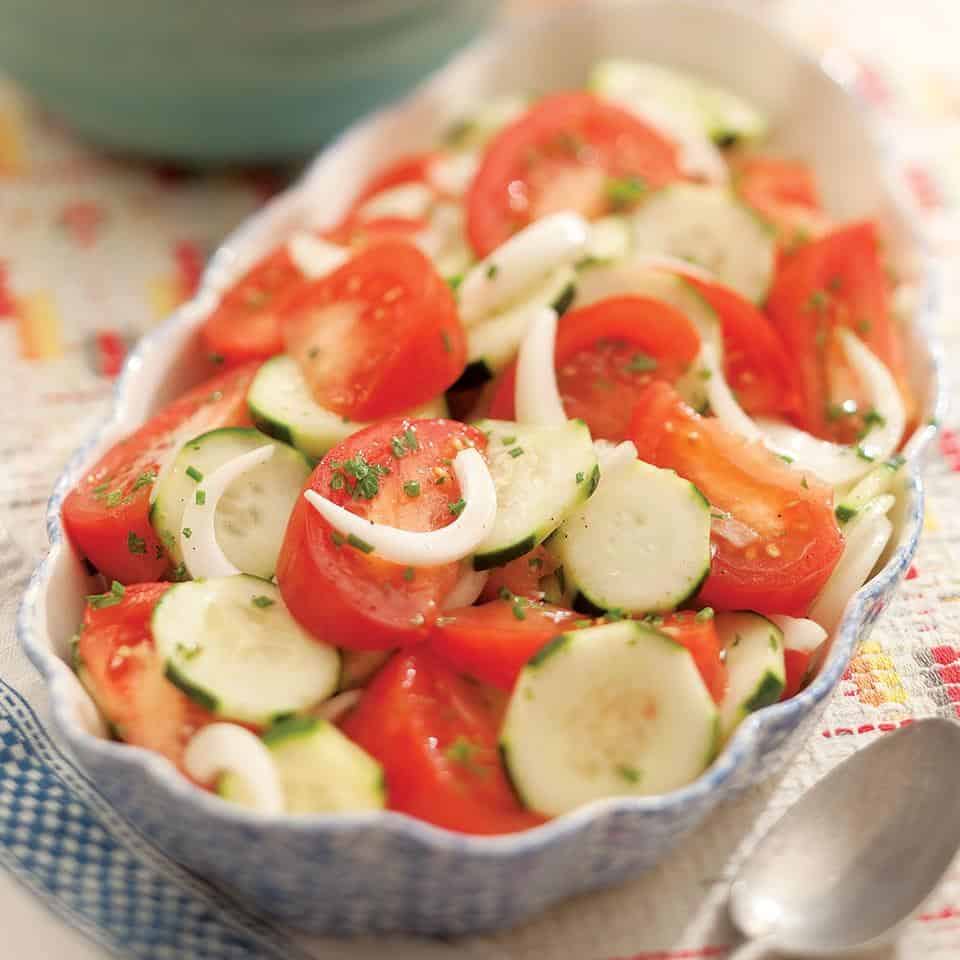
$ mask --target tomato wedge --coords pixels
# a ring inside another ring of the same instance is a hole
[[[639,201],[645,189],[661,186],[681,177],[676,146],[637,117],[587,92],[566,92],[543,97],[521,117],[507,126],[488,145],[466,199],[468,240],[478,256],[484,257],[523,226],[552,212],[570,209],[592,218]]]
[[[857,387],[846,367],[843,352],[832,333],[839,325],[853,330],[889,369],[899,388],[909,421],[915,413],[915,401],[909,380],[903,339],[890,309],[888,283],[881,258],[877,228],[873,222],[860,222],[834,231],[796,251],[776,275],[767,304],[768,313],[794,361],[800,404],[796,419],[799,426],[819,436],[848,443],[864,429],[866,410],[857,405]]]
[[[541,586],[541,579],[555,572],[557,565],[555,557],[540,544],[528,553],[490,571],[487,582],[481,594],[482,600],[493,600],[501,597],[504,591],[511,595],[537,601],[543,600],[544,592]]]
[[[287,245],[283,244],[248,269],[233,286],[224,293],[217,306],[205,321],[202,330],[202,337],[207,350],[231,364],[241,363],[254,359],[265,359],[283,351],[280,310],[284,299],[305,282],[305,278],[289,254]]]
[[[362,251],[333,273],[308,283],[285,304],[283,323],[287,350],[295,357],[318,403],[340,415],[359,420],[371,420],[393,415],[426,402],[454,383],[466,363],[466,340],[451,290],[424,254],[408,242],[393,240],[380,242]]]
[[[712,615],[707,616],[693,611],[680,611],[664,617],[663,622],[657,625],[657,629],[670,636],[689,650],[706,686],[716,703],[720,703],[726,691],[728,679],[725,665],[721,658],[721,648]]]
[[[78,634],[76,655],[83,680],[100,709],[124,741],[156,751],[179,767],[185,746],[195,731],[214,719],[165,678],[163,664],[155,651],[149,627],[150,616],[157,603],[171,583],[145,583],[128,586],[121,596],[109,593],[92,600],[85,610],[82,628]]]
[[[246,401],[247,390],[258,368],[256,363],[230,370],[200,384],[160,411],[138,430],[111,448],[69,494],[63,503],[63,522],[67,533],[79,550],[107,577],[126,584],[160,579],[169,568],[168,556],[149,522],[151,491],[164,461],[189,439],[214,428],[250,424]]]
[[[767,317],[750,302],[729,287],[688,275],[686,279],[714,309],[720,321],[723,339],[725,376],[743,409],[753,415],[787,415],[795,410],[797,402],[796,392],[793,386],[793,367],[778,334]]]
[[[481,688],[458,675],[426,650],[396,653],[365,690],[360,701],[341,723],[343,731],[381,763],[386,775],[389,808],[423,819],[446,829],[473,834],[501,834],[526,829],[544,822],[542,818],[521,808],[511,789],[498,756],[498,722]]]
[[[789,252],[805,242],[826,232],[830,227],[830,221],[822,210],[819,194],[812,169],[806,163],[761,155],[746,156],[737,164],[734,184],[737,191],[746,203],[758,212],[776,228],[782,249]]]
[[[452,667],[475,678],[506,691],[512,690],[520,671],[532,655],[552,638],[572,628],[575,623],[586,625],[592,622],[572,611],[551,605],[524,602],[513,599],[499,599],[482,605],[449,611],[435,623],[430,635],[430,646],[437,655]]]
[[[652,383],[636,408],[631,433],[641,460],[673,470],[696,485],[712,505],[714,513],[712,542],[714,550],[710,573],[697,599],[722,610],[751,609],[760,612],[802,616],[825,583],[842,553],[843,541],[834,515],[832,490],[813,477],[792,469],[761,445],[744,441],[715,419],[702,417],[689,408],[667,383]]]
[[[391,563],[344,541],[304,498],[299,498],[290,518],[277,563],[277,579],[285,601],[293,616],[320,639],[351,649],[387,649],[424,640],[444,598],[454,586],[460,569],[457,563],[415,569]],[[308,487],[366,519],[414,531],[437,530],[455,519],[449,505],[460,499],[460,489],[448,462],[467,444],[483,449],[487,438],[474,428],[446,419],[410,421],[400,417],[363,429],[331,449],[308,479]]]
[[[780,699],[785,700],[797,694],[803,687],[807,678],[814,652],[789,649],[784,649],[785,669],[785,684]]]
[[[627,295],[609,298],[571,311],[562,317],[558,326],[555,354],[558,386],[565,411],[570,418],[582,418],[588,425],[593,437],[618,441],[629,437],[631,415],[637,400],[653,380],[676,381],[695,359],[699,351],[700,339],[696,329],[683,313],[667,304],[644,297]],[[515,365],[507,369],[502,376],[492,402],[490,415],[497,418],[514,419]]]

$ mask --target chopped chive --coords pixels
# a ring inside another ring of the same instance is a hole
[[[409,566],[404,569],[403,574],[403,579],[408,582],[412,582],[414,580],[415,572],[414,567]]]
[[[189,539],[192,535],[192,529],[188,527],[182,528],[182,534],[184,538]]]
[[[419,443],[415,432],[410,426],[404,430],[404,437],[408,451],[415,451],[419,449]]]
[[[276,602],[271,597],[264,595],[257,595],[250,600],[255,607],[262,609],[272,606]]]
[[[149,471],[141,474],[134,483],[131,488],[131,493],[135,492],[145,486],[151,485],[157,478],[157,473],[153,471]]]
[[[187,467],[186,472],[185,470],[186,475],[198,483],[203,480],[203,474],[192,465]]]
[[[180,562],[173,570],[171,575],[175,581],[179,582],[187,579],[187,572],[185,564],[186,563]]]
[[[330,485],[331,490],[339,490],[343,488],[345,484],[344,476],[340,471],[336,471],[331,478]]]
[[[801,487],[805,489],[809,489],[809,485],[806,476],[804,475],[801,479]]]
[[[620,777],[629,783],[634,784],[639,783],[642,778],[642,773],[634,767],[624,764],[620,764],[615,768]]]
[[[503,585],[498,591],[498,595],[501,599],[511,601],[516,597],[510,589]]]
[[[115,605],[121,602],[125,593],[125,588],[117,581],[113,581],[109,592],[97,595],[88,595],[87,600],[91,607],[98,609]]]
[[[593,623],[594,622],[588,619],[582,619],[574,621],[573,626],[577,628],[586,628],[592,626]]]
[[[457,291],[463,280],[463,274],[457,274],[447,278],[447,283],[451,290]]]
[[[417,481],[408,481],[403,484],[404,493],[410,497],[418,497],[420,494],[420,483]]]
[[[696,622],[707,622],[714,618],[714,609],[708,606],[703,608],[699,611],[697,613],[694,618]]]
[[[347,536],[347,543],[356,549],[366,554],[374,553],[374,547],[352,533]]]
[[[307,354],[308,359],[314,359],[318,356],[320,352],[320,347],[314,346],[308,349]]]
[[[451,760],[462,765],[467,766],[471,765],[474,759],[474,755],[478,749],[474,744],[460,734],[456,739],[447,746],[444,751],[445,755]]]
[[[466,502],[462,497],[448,505],[449,511],[455,516],[459,516],[466,506]]]
[[[403,458],[408,453],[403,436],[393,436],[390,441],[391,451],[396,458]]]
[[[856,447],[856,453],[859,458],[865,461],[870,462],[875,461],[876,457],[867,450],[862,443],[858,443]]]
[[[123,493],[119,490],[108,493],[105,499],[106,507],[113,507],[118,505],[123,498]]]
[[[499,266],[491,262],[486,268],[485,274],[487,279],[491,280],[495,278],[499,271]]]
[[[809,297],[805,305],[804,309],[809,312],[814,312],[821,313],[825,311],[829,303],[829,296],[824,290],[815,290]]]
[[[532,557],[528,559],[528,566],[532,569],[538,569],[542,568],[543,564],[543,560],[539,557]]]
[[[644,179],[634,176],[619,178],[610,178],[606,181],[605,188],[606,198],[612,209],[617,210],[631,206],[643,198],[647,188]]]
[[[512,435],[508,436],[501,437],[501,443],[505,446],[510,446],[516,442],[516,435]]]
[[[509,451],[509,456],[515,459],[522,455],[523,455],[524,451],[522,447],[515,447]]]
[[[843,504],[836,506],[835,513],[838,522],[845,523],[852,519],[857,514],[857,510]]]
[[[576,483],[579,484],[583,482],[585,478],[585,474],[581,471],[578,471],[575,476]]]
[[[605,619],[612,621],[619,621],[627,618],[627,614],[620,608],[613,608],[606,611],[604,615]]]
[[[129,531],[127,541],[128,551],[132,554],[146,554],[146,540],[140,537],[133,531]]]
[[[210,353],[208,356],[210,361],[214,364],[219,365],[223,364],[225,360],[225,355],[218,353]]]
[[[205,505],[206,498],[204,490],[198,489],[195,493],[195,504],[199,506]]]
[[[334,530],[331,533],[331,539],[335,546],[340,547],[346,542],[344,538],[338,531]]]
[[[518,620],[523,621],[527,617],[524,609],[523,610],[524,604],[521,599],[517,599],[513,604],[512,609],[513,616]]]

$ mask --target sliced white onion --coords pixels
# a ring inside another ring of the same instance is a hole
[[[363,204],[358,213],[363,220],[370,220],[387,217],[394,217],[410,219],[417,219],[425,217],[434,201],[435,197],[433,189],[426,184],[414,182],[402,184],[382,191],[376,194]]]
[[[489,571],[475,571],[469,566],[463,572],[454,587],[441,603],[441,609],[448,610],[471,606],[478,598],[482,592],[489,577]]]
[[[558,267],[574,264],[586,254],[590,239],[590,224],[577,214],[564,212],[550,215],[534,222],[507,240],[468,272],[458,290],[461,320],[468,326],[511,304]]]
[[[316,716],[329,722],[334,722],[358,703],[362,695],[362,690],[355,689],[342,692],[327,700],[313,711]]]
[[[473,257],[464,238],[464,218],[461,206],[454,203],[437,203],[431,212],[427,227],[414,236],[414,242],[434,263],[440,273],[446,276],[454,275],[460,273],[468,267]]]
[[[194,780],[208,785],[224,774],[231,774],[242,779],[249,792],[253,809],[270,814],[282,813],[285,805],[279,777],[268,749],[257,736],[242,726],[228,723],[213,723],[201,729],[189,742],[184,753],[184,769]]]
[[[339,245],[327,242],[307,231],[298,231],[288,240],[287,247],[289,255],[302,274],[309,279],[321,277],[337,269],[350,259],[351,255],[349,250]]]
[[[730,514],[725,514],[711,517],[711,532],[725,540],[737,549],[743,549],[762,538],[757,532]]]
[[[598,261],[608,261],[621,259],[629,253],[631,242],[631,231],[626,218],[616,215],[610,215],[591,222],[590,227],[590,238],[587,256]]]
[[[841,329],[840,334],[851,368],[865,386],[872,407],[883,419],[856,448],[823,440],[783,422],[765,418],[751,419],[739,406],[727,384],[717,357],[710,346],[705,343],[701,355],[702,363],[711,373],[707,383],[707,394],[713,413],[733,431],[750,440],[761,440],[776,453],[791,460],[796,468],[810,471],[824,481],[838,487],[853,483],[871,470],[875,462],[884,460],[895,453],[906,424],[906,416],[897,386],[887,368],[855,334]]]
[[[893,527],[885,512],[888,507],[886,503],[871,501],[846,525],[844,549],[838,564],[809,612],[809,616],[829,633],[836,627],[850,598],[866,582],[892,535]]]
[[[223,552],[217,540],[214,520],[218,503],[231,484],[249,471],[261,465],[271,458],[275,448],[273,444],[267,444],[229,460],[204,478],[202,488],[206,494],[202,506],[193,499],[188,498],[184,509],[179,540],[179,545],[187,569],[193,579],[222,577],[235,575],[242,572],[230,562]],[[184,538],[184,529],[192,531],[189,540]]]
[[[546,307],[535,310],[519,348],[517,360],[515,390],[515,409],[517,423],[549,426],[566,424],[567,419],[559,394],[554,360],[557,323],[557,314],[553,309]]]
[[[353,537],[372,548],[372,552],[381,559],[398,564],[428,567],[455,562],[473,554],[491,531],[495,520],[497,504],[495,486],[485,460],[476,449],[469,448],[459,452],[452,463],[465,505],[461,513],[451,524],[436,530],[424,532],[409,531],[363,519],[311,490],[304,491],[304,497],[336,531],[348,538]]]
[[[826,640],[828,635],[825,629],[813,620],[805,618],[798,618],[782,615],[770,615],[769,619],[780,629],[783,635],[785,649],[807,653],[813,653]]]
[[[428,175],[431,185],[440,193],[454,197],[460,197],[467,191],[479,165],[479,154],[469,151],[444,153],[430,165]]]
[[[633,442],[627,441],[616,444],[610,441],[600,439],[592,441],[602,474],[636,460],[639,455]]]

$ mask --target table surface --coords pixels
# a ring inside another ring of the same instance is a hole
[[[227,231],[283,185],[278,174],[245,171],[199,176],[111,158],[77,141],[67,129],[0,80],[0,451],[0,573],[7,589],[0,603],[0,678],[17,687],[43,718],[43,692],[12,644],[11,605],[25,572],[46,547],[42,515],[50,486],[69,453],[106,412],[113,376],[127,348],[193,290],[207,254]],[[826,714],[824,725],[785,774],[717,812],[662,866],[627,886],[562,905],[517,932],[452,945],[393,942],[390,951],[400,956],[583,957],[675,960],[725,956],[735,939],[722,911],[725,883],[754,839],[789,802],[843,757],[910,718],[939,714],[960,718],[960,449],[960,403],[955,403],[927,472],[928,513],[919,553],[902,591],[851,664]],[[869,107],[896,131],[905,182],[934,251],[952,267],[960,265],[960,70],[955,54],[960,8],[953,0],[837,0],[833,4],[770,0],[753,5],[850,74]],[[15,852],[0,848],[0,906],[7,944],[23,944],[22,955],[79,958],[103,956],[103,948],[69,930],[12,878],[31,882]],[[960,956],[960,872],[956,868],[889,956],[946,958]],[[946,347],[949,374],[960,343],[956,295],[949,269],[940,333]],[[384,943],[363,942],[333,946],[319,941],[304,946],[317,956],[372,957],[384,954]],[[513,0],[512,9],[542,5],[545,0]],[[10,720],[0,704],[0,730]]]

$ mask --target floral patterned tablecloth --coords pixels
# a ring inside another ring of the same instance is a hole
[[[107,156],[77,140],[61,122],[45,114],[11,85],[0,82],[0,571],[5,588],[0,600],[0,859],[0,910],[9,946],[22,941],[19,956],[95,957],[106,947],[134,956],[273,956],[247,922],[216,913],[224,908],[210,899],[211,922],[231,924],[251,939],[242,950],[233,939],[220,953],[179,943],[176,921],[154,942],[118,930],[106,913],[94,914],[37,873],[37,864],[8,840],[2,790],[32,750],[50,755],[28,703],[44,718],[41,686],[12,641],[12,608],[26,572],[45,548],[43,510],[53,481],[69,453],[107,411],[111,386],[128,346],[192,292],[207,254],[227,231],[283,184],[277,173],[241,171],[203,176]],[[736,939],[723,913],[725,883],[754,839],[799,793],[850,752],[910,719],[935,714],[960,718],[960,433],[960,402],[942,428],[927,474],[928,512],[923,541],[904,588],[851,664],[818,732],[786,774],[713,815],[663,866],[625,887],[568,902],[516,932],[454,944],[391,942],[390,952],[402,956],[673,960],[724,957]],[[830,4],[796,0],[769,0],[753,4],[845,76],[894,134],[907,187],[934,251],[948,263],[947,288],[940,330],[953,380],[960,342],[954,266],[960,266],[960,65],[954,49],[960,30],[960,6],[953,0],[837,0]],[[955,869],[901,940],[900,957],[960,957],[960,870]],[[266,932],[283,957],[304,949],[317,956],[378,957],[389,949],[383,942],[293,944],[282,931]],[[50,915],[18,883],[22,883],[90,941]],[[74,785],[67,765],[60,779]],[[92,806],[91,817],[110,819]]]

